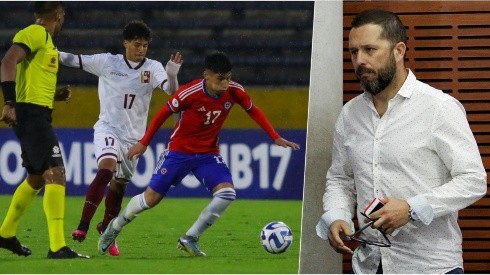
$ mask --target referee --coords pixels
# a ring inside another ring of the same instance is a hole
[[[1,62],[1,85],[4,97],[5,103],[0,121],[3,121],[12,127],[21,145],[23,165],[27,170],[28,176],[17,188],[13,195],[11,203],[0,229],[0,247],[11,251],[20,256],[27,256],[31,255],[31,250],[25,246],[21,245],[17,238],[16,233],[21,216],[44,186],[43,208],[46,216],[50,243],[47,257],[55,259],[76,258],[89,258],[72,250],[66,246],[64,234],[65,185],[66,180],[63,161],[57,138],[51,126],[53,105],[53,101],[69,100],[71,93],[68,87],[56,90],[58,66],[58,52],[52,40],[60,31],[64,20],[65,11],[61,2],[35,2],[35,23],[17,32],[13,39],[13,45],[9,48]]]

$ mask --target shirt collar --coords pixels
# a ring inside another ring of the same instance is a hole
[[[413,93],[413,87],[416,81],[416,78],[412,71],[410,69],[406,69],[408,70],[408,75],[404,83],[398,92],[397,95],[399,95],[406,98],[410,98]]]
[[[131,69],[137,70],[138,69],[141,67],[142,67],[146,60],[146,58],[145,58],[139,63],[132,61],[128,60],[125,55],[126,54],[123,54],[123,58],[128,67]],[[135,67],[132,66],[134,63]]]

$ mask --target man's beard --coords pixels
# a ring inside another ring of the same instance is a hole
[[[369,93],[373,95],[377,95],[387,87],[392,81],[395,75],[396,71],[396,62],[393,55],[391,56],[387,66],[381,69],[377,73],[377,77],[373,80],[369,80],[360,76],[364,73],[369,73],[376,74],[376,70],[369,69],[363,66],[359,66],[355,72],[356,76],[360,82],[361,86],[364,91]]]

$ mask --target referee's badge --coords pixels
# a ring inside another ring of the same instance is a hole
[[[151,78],[150,71],[142,71],[141,74],[141,83],[150,83]]]

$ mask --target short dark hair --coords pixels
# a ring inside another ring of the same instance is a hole
[[[54,12],[59,8],[63,8],[63,3],[60,1],[36,1],[34,5],[34,13],[40,16],[48,15]]]
[[[206,56],[204,63],[204,65],[205,69],[210,70],[216,73],[226,73],[231,72],[233,66],[232,65],[229,59],[224,52],[218,51],[214,51]]]
[[[132,20],[125,26],[123,32],[123,36],[124,40],[132,40],[141,38],[150,41],[151,39],[151,29],[141,20]]]
[[[399,17],[395,14],[391,12],[385,10],[377,9],[370,9],[362,12],[357,15],[353,20],[351,24],[351,28],[357,28],[367,24],[373,24],[381,26],[382,29],[381,38],[386,39],[393,45],[399,42],[407,43],[407,38],[406,29]]]

